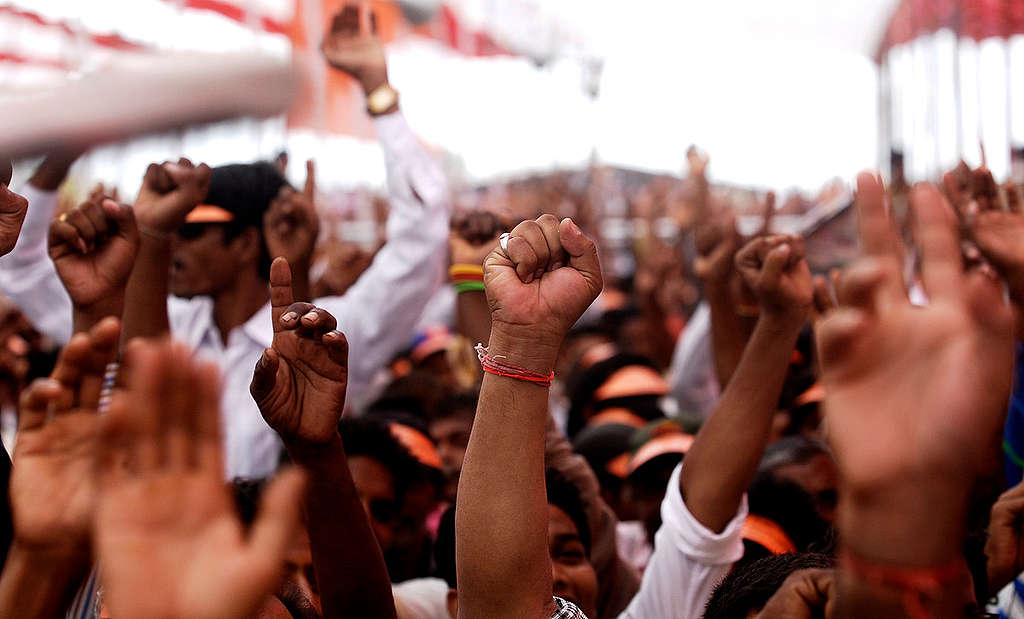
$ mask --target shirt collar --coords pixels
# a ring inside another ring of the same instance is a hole
[[[267,348],[271,347],[273,340],[272,309],[270,302],[268,301],[241,326],[243,333],[262,347]]]

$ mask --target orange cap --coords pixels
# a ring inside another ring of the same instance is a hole
[[[233,213],[221,207],[207,204],[200,204],[187,214],[185,220],[186,223],[225,223],[233,221],[236,217]]]
[[[588,419],[585,426],[594,427],[610,424],[621,424],[637,428],[643,428],[648,422],[628,409],[615,407],[606,409]]]
[[[676,454],[685,455],[694,442],[695,436],[681,432],[669,432],[655,437],[643,444],[634,454],[629,462],[627,472],[631,474],[648,462],[659,456],[667,454]]]
[[[422,464],[435,469],[441,470],[441,461],[435,445],[428,437],[421,432],[411,427],[393,422],[389,425],[391,433],[411,454],[414,458]]]
[[[614,398],[645,395],[667,395],[670,390],[668,384],[657,371],[649,367],[641,365],[631,365],[622,368],[613,373],[594,393],[593,400],[600,401]]]

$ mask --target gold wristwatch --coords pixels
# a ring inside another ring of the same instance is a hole
[[[398,103],[399,96],[397,91],[391,87],[388,83],[384,83],[367,95],[367,110],[371,116],[380,116],[389,113]]]

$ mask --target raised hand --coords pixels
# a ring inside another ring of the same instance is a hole
[[[361,15],[363,7],[352,5],[347,5],[333,17],[330,31],[325,36],[322,46],[322,51],[326,59],[331,66],[346,73],[358,81],[367,94],[389,81],[383,44],[375,33],[375,29],[372,16]]]
[[[498,216],[488,211],[474,211],[452,218],[452,229],[449,239],[450,258],[452,264],[461,264],[482,265],[486,258],[498,243],[498,239],[504,228]]]
[[[834,570],[826,569],[807,569],[795,572],[790,575],[757,616],[757,619],[810,619],[820,617],[828,619],[836,616],[836,575]]]
[[[603,282],[596,247],[571,219],[561,220],[547,213],[534,221],[521,222],[512,232],[507,242],[507,253],[499,245],[485,260],[485,286],[492,317],[492,330],[500,329],[511,334],[518,333],[532,341],[539,338],[559,347],[563,337],[602,290]]]
[[[250,390],[266,421],[290,445],[325,444],[338,436],[337,425],[344,409],[347,380],[347,364],[348,344],[344,335],[336,329],[336,321],[331,314],[308,303],[295,303],[291,286],[291,273],[286,259],[278,258],[271,264],[270,283],[274,335],[272,347],[265,350],[256,367]]]
[[[320,220],[314,205],[315,193],[315,168],[311,159],[307,164],[307,177],[303,191],[299,192],[285,183],[265,214],[263,220],[263,232],[269,254],[273,257],[282,256],[296,269],[302,268],[308,270],[319,233]]]
[[[756,294],[763,311],[795,316],[802,320],[807,314],[814,299],[814,286],[809,268],[805,260],[805,246],[802,237],[790,235],[758,236],[741,249],[735,259],[736,267],[748,288]]]
[[[857,508],[846,522],[852,543],[874,560],[907,561],[899,552],[916,553],[913,560],[932,565],[948,560],[960,533],[964,496],[976,476],[999,455],[999,438],[1011,382],[1013,359],[1012,314],[1003,300],[1000,283],[983,272],[964,273],[954,214],[944,197],[933,186],[917,186],[909,197],[916,225],[915,238],[921,253],[921,278],[930,303],[922,308],[910,304],[903,280],[898,234],[886,208],[884,188],[875,176],[865,173],[858,178],[857,210],[864,257],[853,266],[840,283],[838,294],[841,307],[817,323],[817,337],[830,439],[843,477],[847,504]],[[929,537],[915,536],[919,544],[891,543],[897,539],[920,526],[918,518],[931,520]],[[876,523],[870,519],[885,513],[887,518]]]
[[[5,255],[12,250],[17,242],[28,208],[28,202],[24,197],[11,191],[5,183],[0,183],[0,256]]]
[[[168,235],[176,231],[183,223],[187,214],[205,199],[208,192],[211,170],[205,163],[197,166],[187,159],[183,158],[176,163],[150,164],[146,172],[134,206],[135,215],[141,230],[145,233],[160,235]]]
[[[985,546],[989,591],[994,595],[1006,585],[1013,581],[1024,569],[1024,536],[1022,536],[1022,518],[1024,514],[1024,482],[1004,492],[992,507],[988,530],[988,535]]]
[[[742,245],[742,238],[736,228],[735,219],[730,215],[715,217],[709,221],[699,224],[695,232],[695,244],[698,255],[694,264],[694,271],[698,278],[710,285],[726,285],[733,270],[735,256]]]
[[[92,470],[100,418],[97,412],[106,366],[116,359],[120,329],[117,318],[107,318],[87,333],[77,333],[63,350],[50,378],[35,380],[21,396],[18,433],[10,482],[10,496],[16,542],[23,547],[50,554],[65,553],[87,555],[95,495],[95,485]]]
[[[1008,212],[1002,209],[999,198],[999,190],[989,170],[983,168],[973,171],[970,195],[960,195],[957,211],[966,230],[983,256],[1007,281],[1011,294],[1016,302],[1024,301],[1024,217],[1021,213],[1019,196],[1011,184],[1008,188],[1007,196]],[[952,182],[947,174],[947,191]]]
[[[113,298],[122,298],[139,248],[139,235],[132,208],[101,195],[96,195],[52,221],[49,232],[49,254],[55,265],[58,274],[76,307],[88,307]]]
[[[182,346],[168,343],[137,343],[132,351],[127,390],[116,394],[101,428],[96,470],[99,493],[94,524],[94,543],[99,552],[105,602],[113,617],[226,619],[251,616],[279,584],[284,553],[295,534],[304,487],[304,475],[295,469],[282,474],[265,490],[258,517],[247,534],[237,516],[230,493],[224,483],[218,409],[219,393],[216,365],[196,362]]]

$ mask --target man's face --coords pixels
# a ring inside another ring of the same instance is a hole
[[[553,594],[574,603],[589,617],[597,617],[597,597],[598,585],[596,572],[588,557],[577,527],[570,517],[558,507],[549,503],[548,539],[552,570]]]
[[[472,427],[472,417],[468,415],[456,415],[449,417],[441,418],[431,423],[428,429],[432,439],[436,444],[438,453],[447,485],[446,491],[453,491],[457,485],[461,470]],[[450,493],[454,498],[454,492]]]
[[[366,512],[382,550],[387,551],[392,545],[395,526],[399,512],[393,475],[388,468],[378,461],[366,456],[350,456],[347,461],[358,494]]]
[[[185,225],[172,236],[169,287],[171,293],[176,296],[188,298],[201,295],[213,295],[223,290],[236,278],[241,266],[237,252],[232,251],[232,243],[225,243],[225,231],[223,225],[191,223]]]
[[[319,619],[322,615],[321,600],[314,569],[309,538],[307,528],[299,527],[284,557],[284,580],[276,596],[294,619]]]

